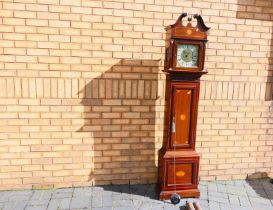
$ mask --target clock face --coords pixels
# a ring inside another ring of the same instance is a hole
[[[180,44],[182,45],[177,45],[177,52],[176,67],[189,68],[198,68],[199,47],[199,45],[189,44]]]

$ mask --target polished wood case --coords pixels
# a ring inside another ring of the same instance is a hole
[[[167,32],[165,61],[164,70],[167,74],[166,85],[166,94],[165,131],[163,147],[159,152],[159,163],[158,186],[160,199],[169,199],[174,192],[178,193],[182,197],[199,197],[200,193],[198,189],[198,182],[199,164],[200,156],[195,152],[196,132],[198,105],[200,85],[200,77],[207,72],[203,71],[205,54],[205,47],[207,40],[207,35],[206,33],[208,29],[203,22],[201,16],[197,15],[193,17],[197,19],[197,24],[194,28],[190,22],[185,26],[182,25],[182,19],[188,15],[184,13],[178,18],[175,24],[166,28]],[[177,44],[192,44],[199,45],[199,57],[197,68],[180,68],[176,67]]]

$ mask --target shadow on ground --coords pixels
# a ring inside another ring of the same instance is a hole
[[[146,185],[117,185],[99,186],[106,192],[110,192],[123,195],[122,197],[123,199],[127,197],[128,198],[144,200],[147,199],[148,204],[151,201],[158,204],[162,204],[162,201],[160,201],[157,193],[156,192],[156,185],[154,184],[149,184],[151,185],[144,184]],[[185,205],[185,199],[183,199],[179,204],[175,206],[168,200],[163,201],[164,203],[170,207],[172,207],[172,206],[176,209],[182,210],[186,210],[187,209]]]
[[[155,185],[153,184],[149,185],[117,185],[99,186],[101,187],[105,190],[103,191],[108,191],[125,194],[131,194],[137,196],[144,196],[144,197],[156,200],[158,200],[158,195],[155,190]]]
[[[249,175],[246,180],[250,187],[253,189],[253,193],[255,193],[261,197],[267,199],[273,200],[273,179],[270,179],[270,178],[267,173],[263,172],[256,172],[256,173]]]

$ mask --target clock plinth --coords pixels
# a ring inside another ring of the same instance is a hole
[[[194,28],[189,22],[186,27],[182,25],[182,19],[188,15],[184,13],[178,18],[175,24],[166,28],[167,32],[166,51],[164,70],[167,74],[166,87],[166,111],[166,122],[165,137],[163,146],[159,153],[159,165],[158,186],[159,196],[161,200],[168,199],[176,193],[183,197],[199,197],[200,193],[198,189],[198,183],[199,163],[200,157],[195,151],[197,117],[200,83],[200,77],[208,72],[203,71],[205,54],[205,47],[207,40],[207,28],[203,22],[202,18],[198,15],[193,15],[197,20],[197,24]]]
[[[159,194],[160,200],[165,200],[170,199],[171,195],[175,194],[173,193],[177,193],[179,194],[181,198],[196,198],[200,197],[200,191],[197,189],[192,189],[188,190],[182,190],[178,191],[180,190],[172,191],[164,191],[160,192],[160,196]]]

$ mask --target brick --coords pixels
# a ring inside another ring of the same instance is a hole
[[[37,11],[48,11],[48,5],[34,4],[27,4],[26,6],[26,10]]]
[[[81,5],[81,1],[79,0],[72,1],[70,0],[60,0],[60,4],[63,5],[79,6]]]
[[[0,12],[2,17],[13,17],[13,12],[8,10],[1,10]]]
[[[135,25],[134,28],[135,31],[139,31],[150,32],[152,31],[152,26],[145,26]]]
[[[3,9],[12,10],[25,10],[25,4],[19,3],[14,3],[4,2],[3,5]]]
[[[72,13],[76,13],[87,14],[91,14],[91,8],[85,7],[72,7],[71,9]],[[81,3],[84,4],[84,3],[85,2]]]
[[[28,49],[27,52],[28,55],[48,55],[49,54],[48,50],[44,49]]]
[[[65,35],[50,35],[49,37],[49,41],[60,42],[69,42],[70,41],[70,37]],[[45,41],[47,41],[46,39]]]
[[[14,17],[19,18],[36,18],[36,16],[35,12],[25,11],[14,11]]]
[[[37,34],[33,35],[34,34],[28,34],[27,36],[27,40],[34,41],[48,41],[48,36],[46,35],[41,34]]]
[[[0,55],[0,61],[5,62],[11,62],[15,61],[15,56],[5,55]]]
[[[4,39],[10,40],[8,39],[15,40],[25,40],[25,35],[16,33],[11,33],[7,34],[4,34],[3,38],[4,36]]]
[[[0,26],[0,31],[3,32],[13,32],[13,27],[11,26]]]
[[[70,22],[68,21],[64,21],[54,20],[50,20],[49,23],[49,27],[59,27],[57,28],[62,27],[70,27]]]
[[[47,27],[38,27],[38,29],[37,29],[39,34],[59,34],[58,29],[57,28]],[[44,40],[39,40],[42,41]]]
[[[3,23],[7,25],[25,25],[26,22],[25,19],[19,18],[3,18]]]

